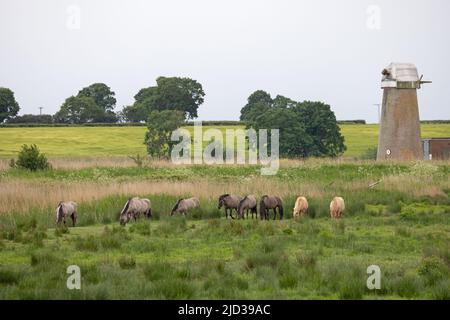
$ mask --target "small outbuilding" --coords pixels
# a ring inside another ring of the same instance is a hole
[[[423,138],[422,140],[423,152],[425,160],[450,160],[450,138]]]

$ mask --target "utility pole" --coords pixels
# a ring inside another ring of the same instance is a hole
[[[42,111],[43,107],[39,107],[40,113],[40,115],[42,115]]]
[[[381,104],[377,103],[379,104],[373,104],[373,105],[378,107],[378,123],[380,124],[381,115],[380,112],[380,108]]]

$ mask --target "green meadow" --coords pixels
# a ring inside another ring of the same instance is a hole
[[[23,144],[37,144],[44,153],[51,157],[57,157],[72,156],[76,157],[93,156],[126,156],[147,153],[143,144],[146,127],[37,127],[35,128],[0,128],[0,158],[9,158],[15,156]],[[369,124],[367,125],[340,125],[347,149],[343,156],[348,157],[359,157],[368,149],[377,145],[378,133],[378,125]],[[422,137],[450,137],[450,124],[421,124]],[[236,126],[217,126],[223,133],[228,128],[236,128]],[[204,129],[213,128],[205,125]],[[186,128],[192,131],[192,127]]]
[[[448,214],[427,217],[422,224],[419,220],[396,215],[377,217],[366,214],[357,218],[334,221],[326,218],[277,221],[262,221],[256,220],[234,221],[222,219],[190,220],[179,218],[133,223],[125,228],[114,225],[96,225],[71,229],[66,233],[53,230],[41,231],[33,226],[23,227],[25,239],[13,241],[2,241],[0,275],[0,299],[450,299],[448,227],[441,219],[448,219]],[[67,276],[66,270],[69,265],[79,265],[82,278],[80,290],[68,290],[66,286]],[[381,290],[369,290],[366,285],[367,267],[375,264],[381,268]]]
[[[450,299],[450,190],[448,162],[431,163],[427,162],[388,164],[372,162],[345,162],[325,160],[283,162],[276,176],[260,177],[259,166],[193,166],[177,167],[162,163],[137,167],[96,167],[73,170],[61,169],[31,173],[13,169],[0,170],[0,299]],[[226,192],[240,194],[255,193],[258,197],[266,193],[280,195],[284,202],[284,219],[265,221],[258,219],[225,219],[223,211],[217,209],[217,196]],[[134,195],[151,198],[154,217],[130,222],[125,228],[118,225],[119,213],[128,197]],[[55,228],[55,207],[61,197],[78,201],[78,225],[74,228]],[[170,211],[178,198],[198,195],[202,206],[183,217],[170,217]],[[329,201],[335,195],[341,195],[346,201],[345,217],[336,221],[329,218]],[[306,195],[309,202],[308,216],[296,220],[292,219],[292,210],[298,194]],[[78,265],[81,271],[81,290],[69,290],[66,286],[69,265]],[[379,265],[381,272],[381,289],[369,290],[366,285],[370,265]],[[373,188],[368,186],[377,181],[382,181]]]
[[[0,227],[0,299],[450,299],[450,186],[448,161],[430,162],[381,163],[367,160],[329,159],[281,160],[279,170],[275,176],[260,176],[261,165],[185,165],[177,166],[169,162],[145,160],[141,166],[131,161],[122,161],[120,157],[145,153],[144,127],[47,127],[43,128],[0,128]],[[258,219],[225,219],[224,212],[217,208],[217,197],[223,193],[264,195],[271,194],[282,196],[284,204],[284,220],[264,221]],[[377,125],[341,125],[347,148],[344,158],[357,158],[377,143]],[[36,143],[49,157],[55,169],[33,172],[8,168],[7,161],[25,144]],[[121,209],[130,196],[146,197],[152,200],[153,216],[150,220],[141,219],[122,228],[118,222]],[[77,227],[55,227],[55,207],[60,200],[74,200],[79,204]],[[199,196],[201,206],[184,217],[170,217],[170,211],[178,198]],[[450,136],[450,124],[422,124],[422,137]],[[343,218],[337,221],[330,220],[329,202],[337,194],[345,199],[346,207]],[[381,271],[381,289],[372,291],[367,288],[367,267],[377,264]],[[298,220],[291,219],[295,200],[298,195],[307,196],[309,204],[308,215]],[[81,271],[81,290],[69,290],[66,286],[69,265],[78,265]],[[91,162],[90,157],[100,157],[101,161]],[[220,127],[221,132],[235,127]]]

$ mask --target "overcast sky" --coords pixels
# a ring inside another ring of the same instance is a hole
[[[161,1],[127,0],[70,0],[0,0],[0,87],[12,88],[21,107],[21,113],[39,113],[38,107],[44,107],[44,113],[54,114],[66,98],[77,93],[79,89],[95,82],[104,82],[114,90],[118,101],[116,111],[134,102],[133,97],[140,88],[154,85],[157,76],[175,76],[190,77],[202,83],[206,95],[204,104],[199,109],[199,120],[237,119],[250,93],[258,89],[266,90],[274,96],[279,93],[295,100],[319,100],[330,104],[338,119],[365,119],[370,122],[377,122],[376,103],[380,103],[382,95],[380,87],[381,70],[392,61],[415,63],[423,77],[434,82],[418,90],[421,119],[450,119],[450,1],[444,0],[419,1],[413,0],[379,1],[349,0],[342,1],[234,0],[167,0]]]

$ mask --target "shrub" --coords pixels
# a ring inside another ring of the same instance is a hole
[[[2,268],[1,270],[0,268],[0,284],[4,284],[6,285],[11,284],[17,284],[20,278],[20,273],[12,270]]]
[[[188,299],[193,297],[195,290],[193,286],[187,281],[183,279],[175,278],[168,279],[161,281],[157,281],[154,286],[154,293],[159,297],[165,299]]]
[[[32,253],[30,262],[32,267],[33,266],[39,266],[41,265],[45,267],[50,266],[57,265],[55,264],[60,264],[65,261],[52,252],[48,250],[40,250],[42,251],[37,251]]]
[[[410,274],[407,274],[401,277],[397,277],[391,281],[389,286],[391,291],[395,292],[401,297],[408,298],[410,299],[418,295],[422,288],[422,283],[418,277]]]
[[[100,236],[94,236],[90,235],[84,238],[78,237],[74,239],[75,246],[78,250],[95,251],[102,249],[106,250],[111,249],[116,249],[120,248],[125,241],[130,239],[130,238],[125,229],[120,227],[116,227],[110,228],[107,225]]]
[[[68,226],[67,226],[63,224],[59,226],[58,226],[54,229],[54,233],[56,237],[60,237],[64,234],[66,234],[70,233]]]
[[[40,152],[38,147],[34,144],[29,146],[24,144],[20,152],[19,153],[17,161],[12,160],[9,165],[15,167],[22,169],[26,169],[32,171],[50,169],[51,167],[45,155]]]
[[[123,269],[130,269],[135,267],[136,266],[136,262],[134,258],[130,256],[126,255],[125,256],[121,256],[118,260],[119,266]]]
[[[448,274],[448,268],[441,259],[435,256],[432,256],[423,258],[422,262],[419,268],[418,272],[421,276],[425,277],[428,283],[434,284],[439,280],[445,278]]]
[[[135,155],[137,156],[128,156],[128,158],[132,159],[135,164],[136,164],[138,168],[142,168],[143,164],[144,164],[144,160],[145,158],[139,154]]]
[[[143,265],[143,272],[144,274],[146,279],[150,281],[154,281],[161,280],[167,277],[169,277],[170,278],[173,273],[173,267],[169,262],[156,260],[158,261],[156,261]]]
[[[439,282],[435,286],[432,291],[432,298],[436,300],[450,300],[450,280],[448,279],[444,279]]]
[[[305,253],[301,252],[297,257],[297,262],[301,267],[310,268],[314,268],[316,265],[316,259],[314,254],[312,253]]]
[[[130,226],[129,231],[131,233],[136,233],[142,235],[147,236],[151,235],[151,224],[148,222],[150,221],[139,221],[139,222],[134,224]]]
[[[366,150],[360,157],[360,159],[365,160],[376,160],[377,156],[377,147],[373,147],[366,149]]]

